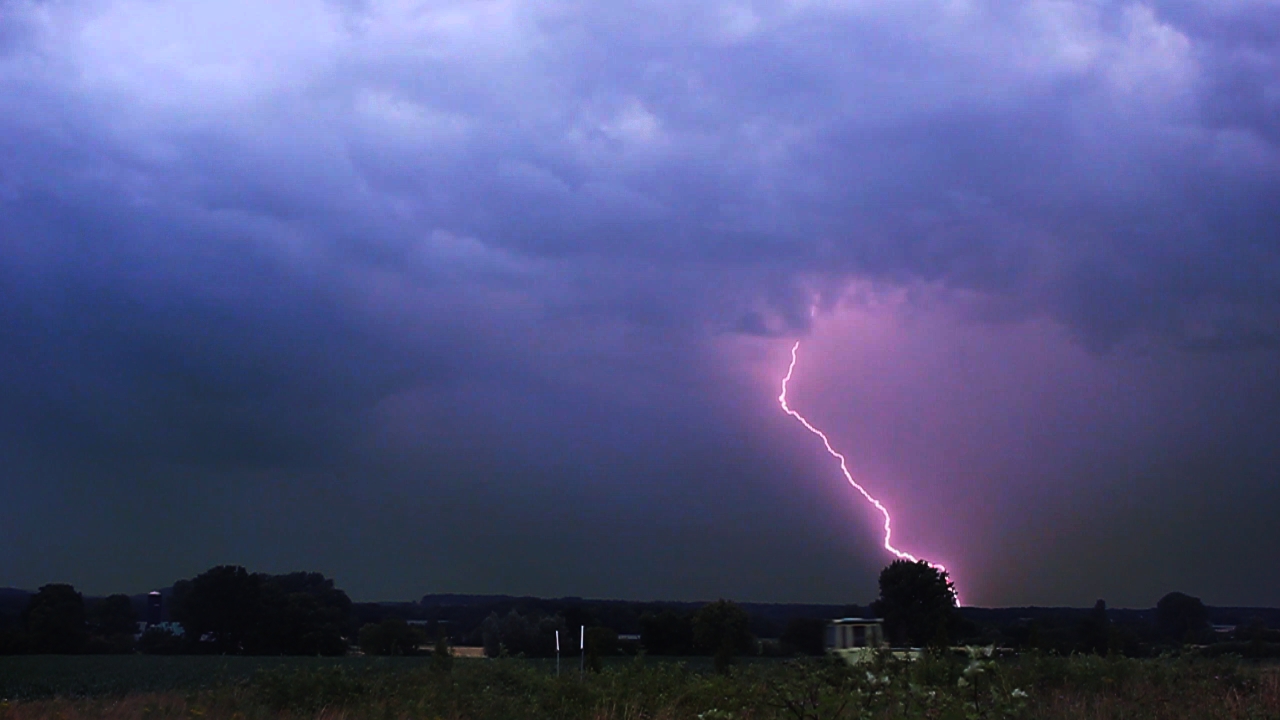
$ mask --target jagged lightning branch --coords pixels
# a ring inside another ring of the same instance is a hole
[[[897,558],[917,562],[918,558],[907,552],[895,548],[891,542],[892,531],[890,514],[887,508],[856,481],[848,470],[845,456],[834,449],[826,435],[789,406],[787,400],[787,390],[797,362],[797,355],[800,342],[797,341],[791,351],[791,363],[782,382],[782,390],[778,400],[783,410],[798,421],[808,430],[821,439],[828,453],[839,461],[841,470],[849,484],[854,488],[881,513],[884,519],[884,548]],[[933,563],[928,563],[939,570],[946,571],[943,566]]]

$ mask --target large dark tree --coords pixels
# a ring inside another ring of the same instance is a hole
[[[343,638],[353,605],[345,592],[335,587],[333,581],[317,573],[298,572],[284,575],[259,576],[258,612],[253,630],[246,639],[246,652],[257,654],[315,655],[341,655],[346,653],[347,643]]]
[[[240,566],[217,566],[190,580],[179,581],[174,587],[172,617],[182,625],[188,641],[197,647],[207,637],[214,652],[236,654],[244,651],[246,641],[253,632],[258,621],[261,584],[260,576],[252,575]]]
[[[749,630],[750,620],[746,612],[735,603],[723,599],[703,606],[694,614],[692,622],[694,641],[699,650],[710,653],[715,658],[715,666],[718,671],[724,671],[731,663],[735,655],[749,653],[754,650],[754,638]]]
[[[84,600],[81,594],[68,584],[50,584],[42,587],[31,598],[22,616],[28,650],[35,653],[66,654],[82,652],[88,638]]]
[[[585,628],[585,660],[587,669],[599,673],[603,668],[602,657],[608,655],[614,655],[618,653],[618,633],[611,628],[600,626]]]
[[[418,647],[427,639],[421,632],[400,618],[388,618],[377,624],[371,623],[365,625],[359,632],[359,644],[363,652],[367,655],[398,656],[418,654]]]
[[[90,601],[87,605],[90,633],[90,637],[84,651],[88,653],[115,653],[119,654],[132,653],[135,648],[134,634],[137,632],[136,613],[129,596],[118,594]]]
[[[647,652],[652,655],[686,655],[693,651],[693,630],[690,616],[678,614],[670,610],[664,610],[659,613],[648,613],[641,617],[641,642]]]
[[[137,630],[137,614],[128,595],[116,594],[98,600],[93,603],[90,610],[90,620],[94,631],[102,636],[133,635]]]
[[[824,636],[826,629],[827,621],[816,618],[794,618],[788,622],[780,638],[784,651],[790,654],[822,655],[824,651]]]
[[[275,576],[249,573],[239,566],[218,566],[192,579],[178,582],[174,585],[173,617],[182,625],[190,647],[224,653],[291,655],[338,655],[346,653],[347,643],[344,637],[348,629],[352,605],[345,593],[335,587],[333,581],[319,574],[301,572]]]
[[[492,658],[503,651],[511,655],[523,655],[528,657],[551,656],[555,651],[555,632],[560,631],[562,649],[577,648],[578,637],[576,629],[565,627],[563,618],[557,615],[548,616],[535,613],[522,614],[513,608],[503,616],[493,612],[481,624],[481,635],[486,654]]]
[[[1088,617],[1083,620],[1080,626],[1080,640],[1082,649],[1086,652],[1102,655],[1107,654],[1109,649],[1110,623],[1104,600],[1099,599]]]
[[[896,560],[881,571],[879,578],[880,597],[872,606],[874,612],[884,619],[886,632],[892,641],[898,643],[906,642],[917,647],[928,645],[944,645],[955,628],[958,618],[956,593],[947,573],[923,561]]]
[[[1157,625],[1160,632],[1168,639],[1179,643],[1193,640],[1210,627],[1208,610],[1200,599],[1178,592],[1171,592],[1163,597],[1157,604]]]

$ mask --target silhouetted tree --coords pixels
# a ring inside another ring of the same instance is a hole
[[[445,633],[439,631],[432,655],[430,667],[432,671],[441,674],[447,674],[452,672],[453,660],[452,651],[450,647]]]
[[[189,580],[180,581],[175,584],[172,609],[173,618],[182,625],[189,643],[200,643],[207,635],[215,651],[221,653],[241,653],[244,649],[245,641],[255,629],[259,611],[260,577],[249,573],[241,566],[217,566]]]
[[[486,657],[498,657],[503,650],[499,618],[496,611],[489,614],[481,624],[481,634],[484,653]]]
[[[749,629],[750,620],[746,612],[739,606],[733,602],[722,599],[701,607],[693,616],[692,626],[695,645],[704,652],[709,652],[714,658],[716,671],[724,672],[732,662],[735,655],[749,653],[754,649],[754,639]]]
[[[669,610],[665,610],[656,614],[648,613],[641,617],[641,642],[647,652],[652,655],[686,655],[693,651],[693,629],[691,616],[681,615]]]
[[[359,644],[363,652],[368,655],[399,656],[417,654],[419,645],[425,641],[425,635],[400,618],[388,618],[377,624],[367,624],[359,631]]]
[[[796,618],[789,621],[780,638],[784,652],[791,654],[799,654],[819,656],[824,653],[824,638],[827,622],[821,619],[811,618]]]
[[[481,635],[487,657],[495,657],[503,650],[512,655],[523,655],[529,657],[545,657],[554,654],[555,632],[559,629],[562,639],[562,648],[568,650],[567,640],[572,635],[576,636],[576,628],[571,631],[567,630],[563,618],[557,615],[549,616],[523,615],[514,609],[501,616],[493,612],[481,623]]]
[[[93,601],[88,604],[90,637],[84,652],[93,653],[131,653],[134,649],[134,634],[137,628],[136,624],[137,616],[130,598],[122,593]]]
[[[872,606],[874,612],[884,619],[886,634],[896,642],[908,642],[913,646],[946,645],[958,618],[956,593],[947,573],[923,561],[896,560],[881,571],[879,578],[880,597]]]
[[[253,630],[246,639],[246,652],[257,654],[316,655],[341,655],[346,653],[347,644],[342,635],[350,615],[352,604],[346,593],[334,587],[334,581],[316,573],[299,572],[284,575],[258,576],[259,584],[258,603]]]
[[[587,668],[594,672],[600,672],[603,668],[602,657],[606,655],[616,655],[618,651],[618,633],[610,628],[599,626],[585,628],[585,651]]]
[[[68,654],[82,652],[88,637],[84,600],[81,594],[68,584],[49,584],[42,587],[30,599],[23,616],[23,621],[28,651],[35,653]]]
[[[1157,627],[1164,637],[1175,642],[1183,642],[1192,641],[1209,627],[1208,610],[1200,599],[1178,592],[1171,592],[1163,597],[1157,604]]]
[[[1235,630],[1234,637],[1237,641],[1263,642],[1280,643],[1280,630],[1271,630],[1262,617],[1255,615],[1248,618],[1245,622],[1238,625]]]
[[[133,635],[137,630],[137,614],[129,597],[123,594],[115,594],[98,600],[92,604],[90,612],[91,623],[93,631],[104,636],[124,634]]]
[[[1109,646],[1109,640],[1111,628],[1104,600],[1099,599],[1088,617],[1083,620],[1080,627],[1080,638],[1083,651],[1101,655],[1107,654]]]
[[[174,620],[182,624],[188,644],[194,649],[210,649],[222,653],[290,655],[340,655],[346,653],[347,645],[344,635],[350,621],[352,603],[345,593],[335,587],[333,581],[317,573],[300,572],[281,575],[251,574],[239,566],[217,566],[191,580],[175,583],[172,607]]]

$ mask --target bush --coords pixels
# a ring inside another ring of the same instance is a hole
[[[442,631],[438,636],[432,655],[431,668],[435,672],[443,674],[447,674],[452,671],[453,663],[452,651],[446,637]]]

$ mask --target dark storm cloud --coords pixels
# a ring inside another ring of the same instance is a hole
[[[715,505],[689,486],[741,473],[750,487],[769,487],[752,462],[713,470],[727,453],[748,453],[757,468],[786,465],[761,448],[754,412],[724,398],[746,393],[716,343],[737,336],[771,338],[808,331],[812,305],[830,312],[852,283],[934,287],[981,296],[984,319],[1053,318],[1100,352],[1136,338],[1219,354],[1276,347],[1280,322],[1280,133],[1274,8],[1261,3],[1144,4],[1049,2],[466,3],[312,2],[196,4],[179,8],[109,0],[78,3],[9,2],[0,6],[0,357],[6,446],[21,448],[38,478],[42,457],[75,456],[64,483],[100,461],[135,470],[141,492],[160,492],[176,476],[234,484],[246,537],[258,526],[251,507],[320,486],[319,471],[392,495],[416,486],[467,511],[435,518],[446,526],[523,491],[545,519],[506,523],[521,538],[540,531],[571,545],[591,528],[568,532],[564,505],[580,501],[614,523],[633,522],[606,501],[619,487],[652,486],[634,496],[642,519],[678,515],[664,496],[702,508]],[[360,509],[371,529],[378,492],[354,492]],[[265,471],[289,489],[254,490]],[[319,499],[298,517],[318,517],[331,507]],[[402,587],[371,575],[369,587]]]

